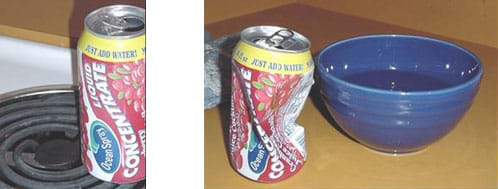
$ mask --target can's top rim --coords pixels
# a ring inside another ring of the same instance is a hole
[[[305,52],[310,50],[310,41],[305,37],[299,33],[294,30],[290,30],[286,28],[277,26],[262,25],[264,26],[253,26],[242,30],[241,35],[241,40],[252,46],[263,49],[277,52],[290,53],[300,53]],[[256,43],[257,40],[259,40],[270,37],[280,30],[287,30],[292,31],[292,39],[296,40],[298,44],[292,46],[292,49],[287,49],[275,48],[262,45]]]
[[[85,18],[84,22],[84,26],[85,30],[94,35],[102,38],[115,39],[125,39],[134,38],[145,34],[145,9],[136,6],[128,5],[111,5],[96,9],[89,13]],[[102,13],[109,12],[113,11],[118,12],[127,12],[126,16],[132,16],[142,21],[144,25],[143,29],[141,29],[135,32],[131,32],[127,35],[110,35],[93,31],[90,26],[97,21],[95,17]]]

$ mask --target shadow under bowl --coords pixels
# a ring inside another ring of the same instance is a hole
[[[344,40],[330,45],[319,53],[317,63],[317,68],[320,79],[320,89],[323,101],[332,116],[346,133],[364,145],[378,151],[388,153],[406,153],[421,150],[444,136],[453,129],[459,120],[469,108],[476,93],[482,76],[482,67],[478,58],[469,51],[452,43],[426,37],[405,35],[368,35]]]

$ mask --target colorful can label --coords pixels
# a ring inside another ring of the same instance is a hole
[[[80,103],[82,158],[91,175],[104,181],[118,183],[130,183],[145,179],[145,35],[137,35],[130,38],[116,37],[105,37],[94,31],[86,24],[79,41],[77,51],[80,76]]]
[[[241,39],[233,51],[232,70],[231,121],[229,127],[229,152],[232,165],[240,174],[254,181],[270,183],[281,181],[297,173],[302,167],[306,159],[304,128],[295,122],[304,104],[313,83],[313,70],[314,66],[307,39],[295,32],[275,26],[258,26],[245,29],[241,34]],[[262,43],[272,38],[281,31],[291,32],[291,36],[283,36],[283,40],[277,39],[277,44],[288,42],[287,47],[281,50],[282,45],[275,49]],[[266,39],[255,39],[251,36],[259,37],[267,35]],[[302,43],[296,47],[294,43]]]

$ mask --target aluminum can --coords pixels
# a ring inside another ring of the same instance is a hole
[[[101,180],[120,184],[140,181],[145,178],[145,10],[141,8],[127,5],[115,5],[100,8],[87,15],[84,22],[84,30],[79,40],[77,48],[77,56],[79,68],[80,83],[80,117],[82,161],[86,166],[91,175]]]
[[[293,30],[276,26],[256,26],[245,29],[241,32],[241,38],[233,51],[232,60],[231,119],[229,126],[228,144],[231,163],[234,169],[243,176],[255,181],[269,183],[278,182],[296,174],[302,167],[306,159],[304,128],[295,122],[304,105],[305,101],[314,82],[313,77],[314,64],[310,51],[310,43],[307,38]]]

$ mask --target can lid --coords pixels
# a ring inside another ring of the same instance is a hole
[[[255,26],[244,29],[241,33],[241,39],[247,43],[253,46],[273,51],[291,53],[297,53],[301,52],[308,51],[310,47],[310,43],[308,39],[302,35],[295,31],[285,28],[277,26]]]
[[[145,10],[142,8],[133,6],[125,5],[114,5],[100,8],[90,13],[85,19],[85,28],[90,32],[100,37],[107,38],[131,38],[145,34]]]

